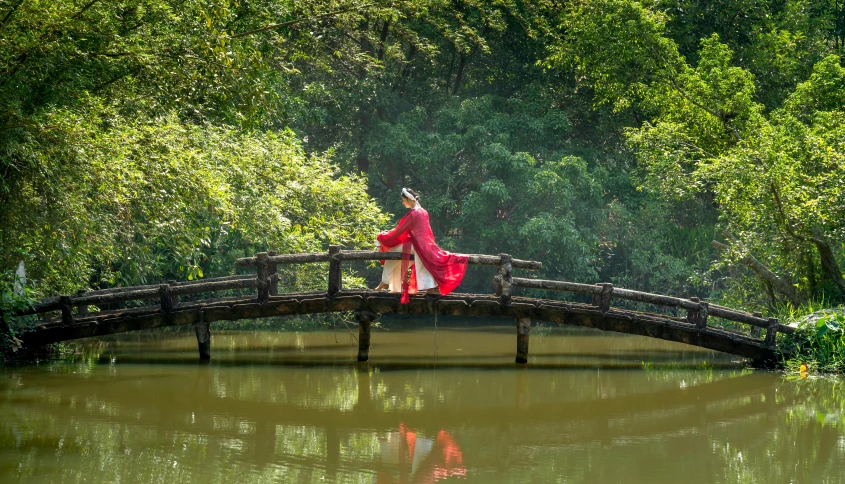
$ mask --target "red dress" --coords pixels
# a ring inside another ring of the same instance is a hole
[[[468,262],[468,256],[451,253],[440,249],[435,242],[435,238],[430,226],[428,212],[420,206],[412,209],[402,218],[394,229],[379,234],[377,239],[381,244],[380,251],[386,251],[402,243],[402,253],[401,274],[406,274],[410,264],[411,246],[414,248],[416,260],[423,264],[438,284],[441,294],[445,295],[453,291],[461,282],[465,274]],[[409,303],[409,293],[416,293],[416,271],[412,269],[411,281],[403,276],[401,304]]]

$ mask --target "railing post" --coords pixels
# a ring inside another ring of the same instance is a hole
[[[609,312],[613,289],[613,285],[610,283],[600,283],[596,284],[602,287],[601,294],[594,294],[592,298],[592,305],[597,306],[601,312]]]
[[[340,255],[341,250],[339,245],[330,245],[328,252],[330,258],[328,286],[328,294],[332,296],[336,295],[342,288],[342,269]]]
[[[170,289],[168,289],[171,295],[170,299],[171,301],[171,307],[174,309],[178,307],[179,303],[179,297],[178,295],[174,295]],[[166,283],[171,286],[171,288],[175,285],[177,281],[175,280],[170,280],[166,281]]]
[[[73,318],[71,302],[70,296],[60,296],[59,303],[60,308],[61,312],[62,324],[65,325],[71,325],[73,322]]]
[[[81,317],[85,317],[89,314],[89,310],[88,305],[82,304],[77,306],[77,316]],[[76,295],[79,296],[83,295],[86,292],[83,290],[79,290]]]
[[[199,320],[195,326],[195,332],[198,344],[198,349],[201,362],[210,360],[210,341],[211,339],[210,324],[204,320],[204,312],[200,311],[199,314]]]
[[[256,254],[257,275],[258,301],[262,303],[267,301],[269,298],[270,292],[269,294],[270,288],[268,279],[269,273],[269,263],[268,259],[269,257],[267,252],[261,252]]]
[[[778,319],[774,318],[769,318],[767,330],[765,338],[765,345],[772,347],[776,345],[776,336],[778,329],[779,323]]]
[[[761,336],[762,329],[758,326],[752,326],[751,333],[751,337],[756,338],[760,338]],[[758,312],[753,312],[753,316],[760,318],[762,318],[762,313]]]
[[[376,314],[369,311],[358,311],[354,313],[359,325],[359,335],[358,339],[359,347],[357,359],[358,362],[364,362],[368,361],[368,356],[370,345],[370,335],[371,323],[376,319]]]
[[[517,334],[517,340],[516,363],[521,364],[527,363],[531,322],[530,318],[524,317],[516,318]]]
[[[162,313],[167,314],[172,312],[174,308],[173,297],[170,291],[170,286],[167,284],[160,284],[159,287],[159,294],[161,309]]]
[[[687,322],[696,326],[697,329],[706,329],[709,309],[709,303],[705,302],[701,302],[699,298],[695,297],[689,297],[690,301],[699,304],[699,309],[687,309]]]
[[[269,296],[278,296],[278,286],[279,278],[277,272],[277,264],[270,262],[268,264],[269,292]],[[269,251],[268,254],[271,257],[278,254],[274,251]]]
[[[512,256],[504,253],[499,253],[500,261],[497,276],[495,279],[496,283],[496,296],[501,297],[503,302],[506,303],[510,301],[512,288]]]

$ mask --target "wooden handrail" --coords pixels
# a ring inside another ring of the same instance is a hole
[[[614,287],[610,293],[610,297],[664,306],[681,308],[690,311],[701,311],[705,303],[699,301]],[[707,304],[707,313],[712,316],[757,327],[770,329],[774,324],[778,332],[793,333],[796,328],[780,323],[776,320],[763,318],[741,311],[717,305]],[[599,285],[513,277],[512,284],[519,287],[569,292],[592,295],[602,294],[603,287]]]
[[[528,288],[553,290],[586,294],[600,294],[602,290],[601,286],[586,284],[561,281],[557,281],[512,277],[512,284],[516,286]]]
[[[269,262],[279,264],[291,264],[308,263],[329,262],[331,258],[327,252],[315,253],[285,254],[267,257]],[[341,250],[337,256],[342,260],[400,260],[403,255],[399,252],[362,251],[356,250]],[[501,256],[478,254],[466,254],[469,258],[468,263],[472,265],[486,265],[495,266],[501,263]],[[512,264],[514,268],[534,270],[542,270],[542,262],[536,261],[513,259]],[[246,257],[237,259],[236,264],[240,266],[257,266],[257,257]],[[411,255],[411,261],[415,257]]]

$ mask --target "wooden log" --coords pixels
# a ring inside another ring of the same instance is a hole
[[[769,325],[769,321],[765,319],[743,312],[716,305],[709,305],[709,315],[737,322],[748,324],[754,326],[759,326],[766,329]]]
[[[152,284],[148,285],[133,286],[123,287],[119,287],[86,291],[82,293],[77,295],[76,297],[85,297],[105,295],[121,293],[140,290],[151,289],[157,289],[158,285],[156,284]]]
[[[768,318],[768,325],[764,343],[767,347],[772,347],[776,346],[776,337],[779,327],[779,321],[775,318]]]
[[[157,300],[159,296],[159,291],[158,286],[151,286],[153,287],[136,290],[130,290],[105,294],[98,294],[92,295],[89,293],[83,296],[69,298],[72,305],[88,304],[100,306],[111,303],[133,300]]]
[[[57,296],[44,298],[37,301],[28,309],[21,311],[11,311],[7,314],[10,316],[16,316],[18,317],[60,310],[59,301],[59,297]]]
[[[268,272],[269,270],[269,256],[267,252],[261,252],[256,255],[257,261],[257,275],[256,279],[258,290],[258,296],[257,298],[259,302],[264,302],[268,300],[270,295],[269,290]]]
[[[345,250],[340,253],[339,257],[343,260],[355,261],[374,260],[401,260],[403,255],[402,252],[389,252],[369,251],[349,250]],[[409,254],[409,260],[412,261],[416,260],[414,254]]]
[[[528,360],[529,339],[530,333],[530,326],[531,322],[530,318],[524,317],[516,318],[517,336],[517,341],[516,356],[515,360],[517,364],[525,364]]]
[[[680,307],[689,310],[699,310],[699,303],[693,301],[675,297],[656,294],[643,292],[620,288],[613,288],[613,297],[617,298],[658,305],[674,307]]]
[[[274,251],[268,251],[269,261],[268,269],[269,275],[268,275],[270,287],[269,288],[269,292],[270,296],[278,296],[278,285],[279,279],[277,264],[272,262],[272,258],[278,254]]]
[[[342,288],[342,261],[340,256],[341,250],[339,245],[330,245],[328,253],[330,257],[329,267],[328,288],[328,293],[330,297],[336,295]]]
[[[159,286],[159,290],[160,304],[162,313],[167,314],[171,313],[174,309],[173,299],[171,293],[171,287],[167,284],[163,284]]]
[[[359,347],[357,358],[357,362],[364,362],[368,361],[369,350],[370,346],[370,341],[371,323],[376,319],[376,314],[369,311],[357,311],[354,313],[359,325],[359,335],[358,339]]]
[[[255,281],[255,276],[248,274],[242,275],[233,275],[210,278],[204,278],[200,280],[188,281],[168,281],[168,283],[172,288],[184,286],[191,286],[199,284],[206,284],[211,283],[231,281],[250,280]]]
[[[159,285],[147,285],[113,288],[83,292],[71,297],[72,305],[77,306],[97,305],[138,299],[157,300]],[[33,305],[33,308],[15,315],[26,315],[59,310],[59,297],[48,297],[40,300]],[[233,281],[242,280],[247,278],[254,281],[254,276],[228,276],[204,279],[200,281],[190,281],[168,282],[172,288],[183,286],[191,286],[221,281]],[[178,290],[174,293],[183,294],[192,294],[197,292],[179,292]],[[123,294],[127,297],[115,296]]]
[[[691,297],[690,301],[699,307],[694,309],[690,308],[687,309],[687,322],[694,325],[699,329],[707,329],[708,309],[709,304],[706,302],[702,302],[696,297]]]
[[[610,305],[614,290],[613,285],[609,283],[600,283],[597,285],[601,287],[600,293],[596,294],[594,292],[591,305],[597,306],[601,312],[605,312],[609,311]]]
[[[73,319],[71,298],[68,296],[60,296],[59,301],[59,305],[61,312],[61,317],[62,325],[68,326],[73,324]]]
[[[468,263],[474,265],[501,265],[501,260],[500,256],[494,256],[479,254],[467,254],[469,259]],[[532,270],[542,270],[542,263],[537,261],[532,261],[516,259],[512,259],[511,264],[513,268],[516,268]]]
[[[201,361],[209,361],[211,357],[210,354],[210,348],[211,338],[210,323],[205,320],[203,312],[200,310],[200,320],[195,325],[195,332],[198,344],[199,357]]]
[[[181,295],[186,295],[225,290],[240,289],[245,288],[258,287],[258,282],[256,277],[252,276],[238,276],[238,279],[230,279],[213,282],[205,281],[189,285],[171,286],[170,293],[175,297]]]
[[[532,279],[513,277],[511,282],[515,286],[539,289],[544,289],[589,294],[600,294],[602,289],[600,286],[560,281],[552,281],[548,280]]]
[[[356,250],[344,250],[341,255],[342,260],[401,260],[402,256],[401,252],[358,251]],[[468,263],[472,265],[486,265],[497,266],[501,264],[501,257],[481,254],[464,254],[469,258]],[[542,270],[542,263],[537,261],[532,261],[513,259],[511,263],[513,268],[517,268],[533,270]],[[413,254],[410,259],[413,260]]]
[[[511,296],[513,282],[512,269],[512,256],[503,253],[499,254],[500,262],[497,275],[498,277],[494,279],[496,282],[496,296],[501,298],[503,304],[507,304],[510,300]]]

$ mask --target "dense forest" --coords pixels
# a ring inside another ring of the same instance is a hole
[[[583,282],[608,281],[626,288],[703,298],[770,314],[787,305],[836,304],[845,299],[845,90],[845,2],[838,0],[571,0],[219,0],[0,0],[0,261],[4,302],[11,305],[15,267],[25,262],[29,296],[232,273],[234,258],[268,249],[283,252],[323,250],[330,242],[352,248],[372,248],[375,235],[403,213],[398,194],[404,185],[419,190],[441,247],[459,252],[513,255],[544,262],[544,277]],[[321,273],[296,273],[297,284],[312,285]],[[464,289],[489,291],[488,282],[466,280]]]

